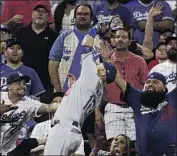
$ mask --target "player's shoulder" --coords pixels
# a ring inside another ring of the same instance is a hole
[[[8,98],[8,92],[1,91],[0,96],[1,94],[1,103],[4,99],[6,101]]]
[[[22,99],[22,100],[26,105],[28,103],[29,105],[31,101],[32,104],[32,102],[36,102],[40,100],[36,97],[32,95],[28,96],[24,96]]]

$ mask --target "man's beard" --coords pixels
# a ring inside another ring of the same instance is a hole
[[[177,62],[177,49],[171,49],[168,53],[167,51],[168,59],[173,62]]]
[[[164,92],[153,92],[146,91],[142,92],[142,93],[140,97],[140,101],[143,106],[150,108],[154,108],[154,109],[158,107],[159,103],[163,102],[164,101],[166,96],[166,92],[162,91]]]
[[[88,24],[77,24],[76,26],[79,30],[83,30],[83,31],[87,30],[91,27],[90,23]]]
[[[119,47],[115,46],[117,51],[126,51],[127,53],[128,49],[127,47]]]
[[[14,64],[16,64],[20,62],[19,58],[18,60],[11,59],[8,61]]]

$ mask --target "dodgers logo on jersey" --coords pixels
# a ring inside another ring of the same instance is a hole
[[[7,78],[5,77],[1,77],[0,80],[1,91],[7,91]]]
[[[135,11],[133,14],[134,18],[138,20],[147,19],[148,14],[147,10],[145,13],[138,12],[140,11]]]
[[[176,84],[177,77],[177,73],[175,73],[174,71],[170,74],[168,75],[170,76],[166,76],[167,84],[169,83]]]
[[[146,114],[153,113],[159,111],[165,106],[168,104],[165,100],[164,102],[160,103],[159,104],[157,108],[156,109],[152,108],[146,107],[142,105],[140,110],[141,112],[141,114]]]
[[[64,46],[63,55],[63,59],[66,61],[68,61],[70,58],[72,51],[66,48],[68,47]]]

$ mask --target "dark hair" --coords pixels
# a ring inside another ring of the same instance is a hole
[[[158,43],[158,44],[155,49],[157,49],[162,45],[166,45],[167,46],[166,42],[162,42]]]
[[[120,136],[123,136],[125,138],[126,142],[126,149],[124,150],[127,150],[123,152],[127,152],[123,155],[130,156],[131,150],[133,146],[131,139],[127,136],[123,134],[119,134],[121,135],[117,135],[116,138]]]
[[[127,29],[129,28],[118,28],[115,32],[123,30],[121,31],[124,31],[128,33],[128,37],[130,41],[131,39],[131,35],[129,30]]]
[[[83,3],[85,4],[81,4],[77,5],[74,11],[74,18],[76,18],[76,13],[77,9],[81,6],[88,7],[90,10],[90,18],[93,19],[93,11],[91,5],[87,4]]]
[[[167,45],[169,42],[173,40],[177,40],[177,37],[167,37],[166,40]]]
[[[111,24],[115,17],[116,18],[118,16],[122,22],[123,23],[123,27],[128,29],[129,27],[125,20],[121,17],[118,15],[116,16],[114,16],[110,21],[109,26]],[[109,27],[110,29],[110,26]],[[114,31],[114,30],[113,29],[113,31]]]
[[[62,2],[58,4],[54,12],[55,27],[55,29],[58,33],[59,32],[62,30],[62,21],[64,16],[64,12],[66,8],[67,4],[67,2],[66,1],[62,1]]]

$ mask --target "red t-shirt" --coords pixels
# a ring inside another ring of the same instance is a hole
[[[160,63],[159,62],[156,58],[156,60],[153,60],[149,62],[148,67],[149,71],[155,66]]]

